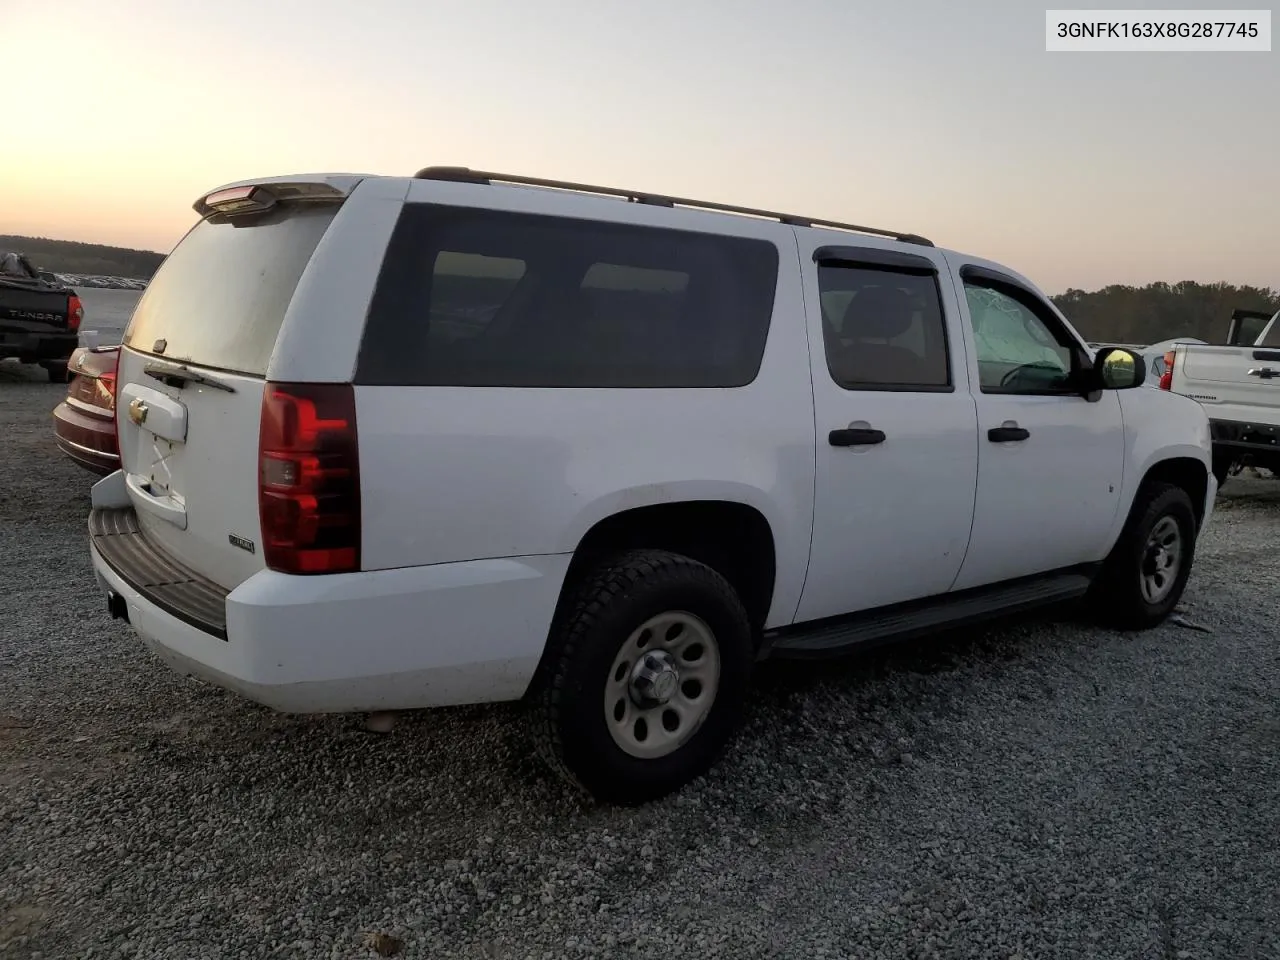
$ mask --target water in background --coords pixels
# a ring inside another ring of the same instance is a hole
[[[85,314],[81,324],[80,344],[89,346],[118,344],[141,295],[141,291],[93,288],[84,287],[76,290],[81,299]]]

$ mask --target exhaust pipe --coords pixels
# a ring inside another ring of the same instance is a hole
[[[129,621],[129,615],[127,605],[125,598],[114,591],[109,590],[107,593],[107,601],[108,611],[113,619],[121,619],[128,623]]]

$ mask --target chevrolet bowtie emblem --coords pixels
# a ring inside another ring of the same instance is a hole
[[[128,409],[129,416],[131,420],[135,425],[142,425],[146,419],[149,409],[147,404],[141,398],[135,398],[130,403]]]

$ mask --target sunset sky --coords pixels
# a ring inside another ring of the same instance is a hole
[[[1043,3],[864,0],[470,0],[448,3],[425,0],[0,0],[0,53],[7,105],[0,128],[0,231],[168,250],[191,224],[195,197],[219,183],[260,175],[321,170],[408,174],[427,164],[454,164],[651,190],[867,223],[926,234],[939,243],[1007,262],[1049,290],[1165,280],[1229,281],[1280,288],[1280,54],[1047,54]]]

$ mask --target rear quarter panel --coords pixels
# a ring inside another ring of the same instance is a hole
[[[410,182],[399,178],[364,178],[354,187],[321,240],[303,272],[282,323],[267,372],[267,380],[283,382],[344,383],[352,381],[364,322],[388,242],[401,210]]]
[[[1211,419],[1274,425],[1280,425],[1280,378],[1264,378],[1250,375],[1248,371],[1264,368],[1280,369],[1280,353],[1280,349],[1251,346],[1182,345],[1175,348],[1174,372],[1171,386],[1174,393],[1190,398],[1201,405]]]
[[[638,507],[695,500],[726,500],[755,507],[768,520],[774,535],[778,573],[768,625],[790,623],[799,599],[809,553],[815,461],[815,438],[806,328],[794,231],[778,224],[685,211],[657,211],[637,205],[559,195],[551,207],[545,192],[429,183],[445,202],[478,205],[500,201],[503,207],[732,233],[768,239],[778,246],[780,270],[770,331],[759,374],[750,386],[727,389],[577,389],[356,386],[361,461],[363,561],[366,570],[489,558],[571,553],[594,524],[616,513]]]

